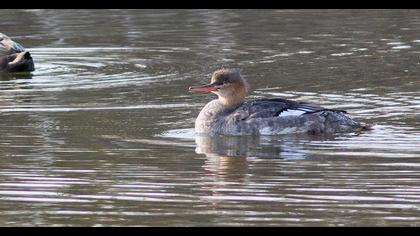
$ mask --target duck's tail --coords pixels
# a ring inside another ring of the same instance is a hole
[[[329,110],[331,111],[324,111],[321,113],[325,118],[324,124],[326,132],[336,133],[341,132],[345,132],[352,133],[350,132],[360,133],[364,131],[372,130],[372,126],[369,125],[361,122],[359,122],[353,119],[347,114],[343,112],[334,110]]]

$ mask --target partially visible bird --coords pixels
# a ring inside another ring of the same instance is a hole
[[[35,67],[34,66],[33,59],[30,53],[22,46],[18,43],[14,42],[14,41],[4,34],[0,33],[0,72],[12,73],[15,72],[29,72],[34,71]]]

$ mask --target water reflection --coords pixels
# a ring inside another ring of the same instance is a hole
[[[209,157],[217,156],[230,157],[248,157],[250,154],[250,149],[255,149],[255,147],[259,142],[259,137],[247,136],[242,137],[222,136],[207,136],[197,135],[195,140],[197,147],[195,151],[199,154],[204,154]]]
[[[238,182],[243,182],[246,177],[248,173],[248,162],[247,158],[243,157],[221,156],[214,156],[206,158],[203,169],[210,174],[216,177],[214,180],[214,182],[219,184],[225,180],[233,181]]]
[[[32,73],[0,73],[0,82],[14,80],[21,80],[32,79],[33,76]]]
[[[276,136],[212,136],[198,135],[194,138],[197,146],[195,150],[197,154],[204,154],[208,157],[223,157],[227,158],[232,157],[275,159],[293,160],[304,159],[308,157],[308,153],[306,149],[307,142],[316,141],[333,141],[335,136],[314,136],[302,134],[303,135],[297,134],[298,135]]]

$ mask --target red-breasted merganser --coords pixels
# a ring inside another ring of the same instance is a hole
[[[0,72],[10,72],[8,73],[17,72],[29,72],[34,71],[34,65],[33,60],[29,52],[25,50],[25,48],[20,45],[12,40],[7,36],[1,33],[0,34]]]
[[[304,133],[315,134],[345,132],[357,132],[368,127],[350,118],[343,110],[328,109],[314,104],[288,100],[280,98],[260,99],[249,101],[244,101],[249,88],[248,84],[242,77],[238,69],[219,69],[212,74],[211,83],[203,86],[193,86],[189,88],[190,91],[201,92],[210,92],[216,94],[218,98],[208,103],[200,112],[195,122],[195,133],[231,135],[273,135],[291,133]]]

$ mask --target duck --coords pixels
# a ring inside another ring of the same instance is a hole
[[[23,46],[18,43],[14,41],[6,35],[0,32],[0,72],[8,73],[23,72],[31,72],[35,70],[33,59],[30,53]]]
[[[282,98],[263,98],[252,100],[245,100],[249,89],[249,83],[242,77],[239,69],[222,68],[214,71],[209,84],[188,87],[190,92],[203,92],[216,94],[218,97],[208,103],[203,107],[195,121],[195,130],[196,134],[216,135],[276,135],[298,133],[304,133],[313,135],[356,132],[360,132],[369,128],[367,125],[357,121],[350,117],[345,110],[332,109],[326,108],[316,104],[306,102],[289,100]]]

